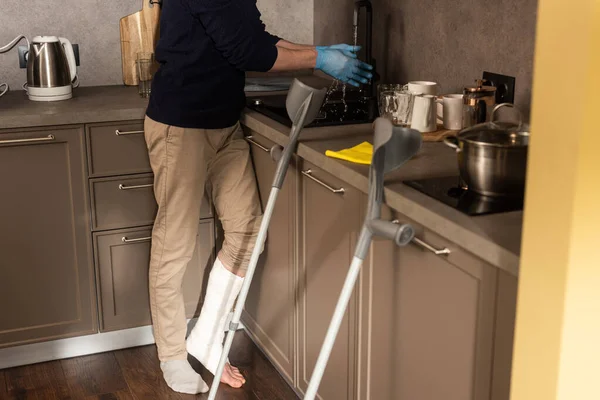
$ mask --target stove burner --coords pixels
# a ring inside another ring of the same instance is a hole
[[[408,181],[403,182],[407,185],[437,200],[470,216],[516,211],[523,210],[524,196],[511,196],[496,197],[484,196],[472,191],[462,188],[460,178],[456,176],[447,177]]]
[[[345,106],[341,99],[330,100],[327,104],[323,106],[316,120],[306,127],[330,126],[354,124],[372,123],[375,118],[374,112],[370,112],[370,103],[369,99],[359,98],[355,96],[348,95]],[[289,127],[292,127],[292,122],[287,113],[285,105],[286,101],[286,95],[274,95],[261,98],[249,98],[247,102],[248,108],[267,116],[272,119]]]

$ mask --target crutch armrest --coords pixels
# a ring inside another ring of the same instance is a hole
[[[411,242],[415,234],[414,228],[409,224],[397,224],[379,219],[373,219],[368,222],[368,226],[371,232],[375,235],[387,238],[395,242],[399,246],[404,246]]]

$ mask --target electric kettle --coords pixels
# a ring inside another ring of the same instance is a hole
[[[78,86],[77,77],[76,61],[72,45],[68,39],[52,36],[37,36],[33,38],[28,54],[27,65],[27,83],[25,87],[30,100],[37,101],[53,101],[64,100],[72,98],[72,88]]]

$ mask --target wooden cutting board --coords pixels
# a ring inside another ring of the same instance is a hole
[[[142,10],[122,18],[120,21],[120,30],[122,57],[122,63],[123,81],[125,85],[138,85],[136,67],[137,52],[153,53],[159,36],[159,29],[160,7],[158,4],[150,5],[150,0],[142,0]]]
[[[447,137],[452,136],[456,136],[459,131],[455,130],[449,130],[445,129],[443,125],[438,125],[438,129],[434,132],[422,133],[422,137],[424,142],[438,142],[442,141]]]

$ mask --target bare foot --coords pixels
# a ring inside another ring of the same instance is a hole
[[[240,388],[246,381],[244,377],[241,373],[238,368],[234,367],[227,363],[225,365],[221,379],[221,383],[224,383],[234,388]]]

